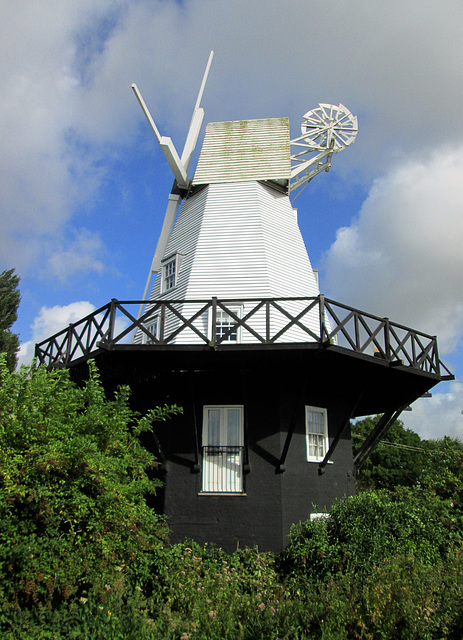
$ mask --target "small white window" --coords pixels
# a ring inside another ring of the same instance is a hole
[[[225,343],[237,343],[241,342],[241,326],[237,327],[236,325],[237,321],[228,313],[221,308],[217,308],[216,313],[216,321],[215,336],[212,337],[218,342]],[[239,318],[241,317],[241,307],[236,308],[232,308],[229,310]],[[210,329],[209,334],[212,335],[212,310],[211,308],[210,319]]]
[[[309,518],[311,522],[315,520],[324,519],[328,519],[330,518],[330,514],[325,512],[314,512],[310,513]]]
[[[164,292],[174,288],[176,284],[176,261],[176,257],[175,257],[164,264],[162,268],[162,277],[163,275],[162,284],[162,291]]]
[[[164,259],[161,268],[161,274],[162,278],[161,283],[161,293],[164,293],[173,289],[177,286],[177,279],[184,256],[179,253],[175,253]]]
[[[203,408],[203,440],[202,491],[212,493],[237,493],[243,491],[243,446],[244,442],[243,429],[243,405],[210,405]]]
[[[155,339],[159,340],[159,316],[155,316],[143,324],[145,328],[151,335],[146,334],[148,333],[143,332],[143,344],[155,344]]]
[[[323,460],[328,449],[328,435],[327,412],[325,408],[306,406],[306,431],[307,453],[307,460],[312,461],[319,462]]]

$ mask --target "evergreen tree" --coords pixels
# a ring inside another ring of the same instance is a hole
[[[357,481],[358,489],[362,490],[369,489],[387,489],[392,490],[398,486],[412,486],[416,483],[428,461],[428,455],[426,451],[426,443],[422,441],[418,434],[406,428],[401,420],[397,420],[392,426],[385,437],[367,460],[361,469]],[[381,416],[370,416],[356,422],[352,427],[352,440],[354,456],[358,451],[363,442],[376,425]]]
[[[15,369],[17,361],[17,355],[19,348],[19,342],[18,335],[11,332],[11,327],[17,319],[17,312],[20,300],[20,293],[17,288],[20,280],[19,276],[15,275],[14,269],[4,270],[0,275],[0,353],[6,352],[7,366],[11,372]]]

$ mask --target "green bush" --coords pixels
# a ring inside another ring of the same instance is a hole
[[[449,554],[448,558],[439,560],[432,566],[423,562],[419,557],[395,555],[386,558],[367,575],[356,575],[346,572],[312,585],[301,593],[297,600],[293,597],[292,601],[300,611],[303,602],[308,613],[304,617],[307,638],[330,640],[440,640],[444,639],[459,640],[463,637],[463,554],[461,550]]]
[[[142,418],[129,408],[129,390],[122,387],[111,401],[106,399],[95,365],[91,362],[88,382],[80,389],[71,381],[66,370],[48,372],[42,367],[23,368],[20,373],[10,373],[3,361],[0,373],[0,627],[5,633],[21,620],[21,624],[34,625],[34,619],[47,618],[58,609],[75,617],[83,616],[86,607],[105,607],[105,601],[137,596],[136,587],[142,585],[147,592],[155,579],[152,573],[153,552],[166,541],[167,531],[164,519],[147,506],[146,497],[158,489],[159,481],[150,477],[156,465],[153,455],[139,444],[138,434],[152,429],[153,422],[163,420],[179,409],[175,407],[154,409]]]
[[[463,444],[458,440],[446,436],[440,440],[431,440],[426,442],[427,460],[426,466],[423,470],[418,479],[418,485],[423,493],[438,496],[441,498],[450,500],[457,509],[463,512]]]
[[[193,542],[168,545],[166,522],[148,507],[145,498],[160,485],[151,475],[157,462],[139,443],[138,435],[179,409],[173,407],[154,410],[143,418],[130,411],[128,389],[120,389],[112,401],[106,399],[93,363],[87,383],[80,389],[71,382],[67,372],[32,367],[13,374],[2,367],[0,385],[0,624],[1,640],[62,640],[82,638],[112,640],[259,640],[460,640],[463,636],[463,579],[461,445],[452,441],[435,442],[429,450],[435,464],[420,473],[420,482],[413,487],[367,492],[335,503],[328,518],[293,526],[287,548],[280,557],[253,549],[238,550],[230,556],[214,545],[201,546]]]
[[[203,548],[192,541],[158,551],[156,555],[156,573],[159,577],[157,598],[158,608],[155,625],[159,632],[159,637],[176,638],[182,633],[193,638],[245,638],[258,637],[256,629],[267,629],[267,617],[273,618],[278,611],[282,588],[275,567],[275,559],[273,554],[248,549],[236,552],[230,556],[214,545],[207,545]]]
[[[358,629],[363,631],[363,637],[380,638],[390,638],[396,640],[422,640],[448,638],[461,639],[463,635],[462,601],[463,557],[461,550],[437,561],[432,565],[425,563],[417,556],[392,556],[375,568],[366,584],[361,586],[359,597],[357,597]]]
[[[417,490],[401,488],[394,492],[384,490],[365,492],[335,503],[328,518],[296,524],[291,529],[288,546],[282,556],[284,570],[294,579],[296,585],[300,578],[304,583],[336,575],[340,572],[350,572],[354,574],[367,574],[389,557],[415,555],[425,563],[431,565],[445,555],[450,546],[462,544],[462,515],[450,501],[422,494]]]

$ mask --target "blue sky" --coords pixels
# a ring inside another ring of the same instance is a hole
[[[216,51],[204,97],[205,122],[283,116],[290,117],[292,137],[298,137],[302,115],[320,102],[343,103],[360,118],[357,143],[334,158],[332,172],[318,176],[296,201],[301,228],[313,266],[320,268],[322,290],[330,297],[438,336],[442,360],[454,371],[457,381],[437,386],[431,399],[419,400],[403,420],[424,437],[463,436],[463,186],[463,47],[461,40],[463,5],[459,2],[352,0],[321,3],[310,0],[292,0],[284,5],[275,0],[187,0],[183,2],[147,0],[38,0],[34,3],[0,0],[1,29],[0,164],[0,270],[14,267],[21,278],[22,301],[15,330],[21,335],[23,363],[31,359],[34,343],[110,300],[141,298],[173,178],[129,86],[136,81],[162,134],[170,136],[181,150],[210,49]]]

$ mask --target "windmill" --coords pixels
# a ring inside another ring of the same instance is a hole
[[[162,403],[176,403],[185,410],[169,424],[157,428],[153,441],[144,442],[156,452],[164,485],[158,506],[167,517],[172,541],[190,537],[201,543],[213,542],[230,551],[240,544],[278,551],[284,547],[291,524],[327,509],[335,499],[355,492],[355,473],[403,410],[440,381],[454,378],[439,358],[436,338],[326,298],[321,292],[297,223],[297,212],[292,203],[315,176],[330,169],[333,156],[355,142],[358,121],[345,106],[321,103],[303,116],[300,137],[290,140],[288,117],[208,123],[194,174],[188,173],[204,115],[200,105],[212,59],[211,53],[198,95],[184,149],[179,155],[171,139],[160,134],[137,87],[132,87],[175,177],[142,301],[113,301],[36,346],[37,359],[48,366],[67,366],[75,380],[85,379],[87,359],[95,358],[105,387],[111,391],[121,384],[130,384],[134,408],[142,412]],[[382,412],[382,417],[353,459],[350,437],[350,419]],[[153,274],[156,278],[148,296]]]

